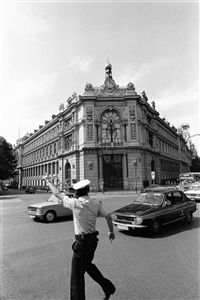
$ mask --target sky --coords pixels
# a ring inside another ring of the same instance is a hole
[[[191,136],[198,135],[191,138],[200,156],[200,131],[199,116],[200,112],[199,101],[199,1],[73,1],[1,1],[1,78],[0,135],[13,145],[27,133],[32,133],[51,118],[52,114],[58,114],[60,103],[66,104],[68,98],[75,92],[79,95],[83,94],[87,82],[95,86],[103,85],[105,78],[105,66],[108,60],[112,65],[112,76],[118,86],[125,86],[130,82],[134,83],[138,95],[145,91],[150,103],[154,101],[161,118],[165,118],[177,128],[186,123],[190,126],[189,131]]]

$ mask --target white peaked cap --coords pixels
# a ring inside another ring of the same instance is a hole
[[[76,190],[82,189],[89,185],[90,184],[90,180],[86,179],[84,180],[82,180],[78,182],[73,185],[73,189]]]

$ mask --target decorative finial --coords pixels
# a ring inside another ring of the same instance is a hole
[[[112,78],[112,66],[109,62],[109,58],[108,61],[105,67],[106,74],[106,78]]]

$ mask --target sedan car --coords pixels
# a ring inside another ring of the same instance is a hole
[[[1,189],[2,187],[2,191],[8,191],[8,187],[6,185],[2,185]]]
[[[158,234],[163,226],[176,221],[183,219],[188,223],[192,222],[193,214],[197,209],[197,205],[196,202],[189,199],[183,192],[178,190],[174,188],[158,187],[154,187],[152,188],[148,188],[142,191],[135,200],[131,204],[114,211],[112,214],[113,224],[122,230],[128,230],[140,228],[148,228],[152,234]]]
[[[59,199],[53,195],[51,195],[49,199],[45,202],[43,202],[31,205],[28,206],[28,210],[27,212],[31,218],[35,219],[35,220],[39,219],[43,219],[45,221],[49,223],[53,221],[58,217],[67,216],[71,216],[72,214],[72,210],[63,206],[63,205],[60,201],[59,203]]]
[[[200,199],[200,183],[196,184],[192,184],[189,189],[190,190],[188,190],[184,192],[188,198],[190,198],[192,200],[199,201]]]
[[[32,194],[32,193],[35,194],[35,187],[31,186],[29,186],[25,188],[25,193]]]

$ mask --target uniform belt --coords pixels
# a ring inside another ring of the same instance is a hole
[[[80,235],[75,235],[75,238],[79,240],[87,238],[90,238],[95,237],[100,233],[97,231],[94,232],[85,234],[86,233],[78,234]]]

